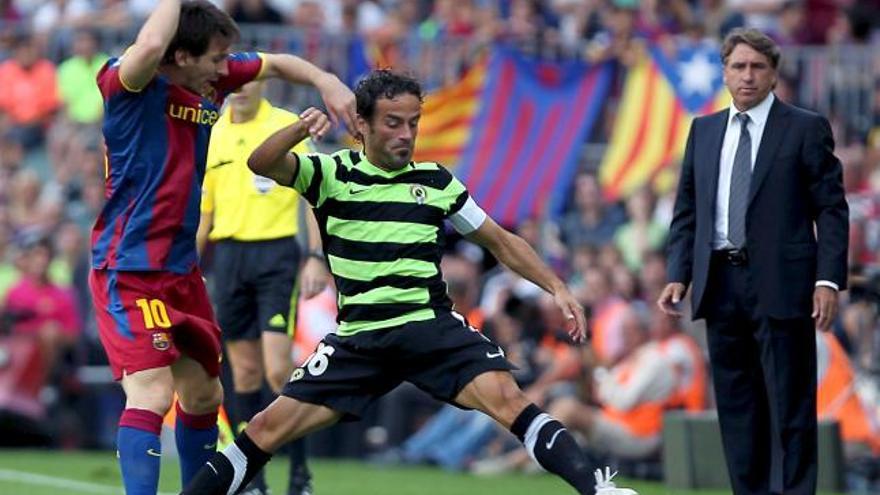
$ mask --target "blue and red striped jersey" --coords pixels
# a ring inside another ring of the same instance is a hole
[[[160,73],[142,90],[134,93],[125,87],[119,75],[121,57],[110,59],[97,75],[97,82],[104,99],[105,114],[103,132],[106,146],[105,169],[105,204],[95,223],[92,233],[92,264],[93,268],[129,271],[168,271],[187,274],[197,265],[195,235],[199,223],[201,190],[211,129],[219,117],[223,100],[233,90],[258,77],[262,67],[262,58],[257,52],[231,54],[228,61],[228,74],[212,84],[213,94],[204,97],[173,83]]]

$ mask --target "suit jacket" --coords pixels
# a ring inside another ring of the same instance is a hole
[[[833,154],[834,142],[829,123],[823,116],[781,102],[777,97],[770,110],[760,143],[752,174],[746,220],[746,247],[749,258],[748,267],[757,300],[759,316],[778,318],[808,317],[812,310],[812,295],[816,280],[834,281],[842,291],[847,286],[848,210],[843,187],[841,163]],[[668,277],[670,282],[692,283],[693,318],[705,317],[706,309],[702,304],[709,272],[715,220],[715,209],[721,149],[729,114],[728,109],[714,114],[697,118],[692,122],[683,161],[668,246]]]

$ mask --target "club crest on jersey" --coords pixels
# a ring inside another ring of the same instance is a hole
[[[290,381],[297,381],[303,378],[305,373],[305,372],[303,368],[296,368],[292,374]]]
[[[423,205],[425,203],[427,195],[427,191],[424,186],[417,184],[411,185],[410,191],[412,196],[416,201],[419,205]]]
[[[197,108],[173,103],[169,103],[168,114],[173,118],[197,124],[213,126],[219,118],[219,112],[213,109]]]
[[[170,348],[171,342],[168,333],[164,332],[154,332],[152,335],[152,344],[155,349],[161,351],[165,351]]]

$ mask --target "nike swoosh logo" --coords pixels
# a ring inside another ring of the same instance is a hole
[[[350,188],[349,192],[353,195],[356,194],[369,190],[369,188],[365,188],[361,189]]]
[[[559,434],[566,430],[565,428],[561,428],[554,433],[549,442],[547,442],[545,446],[547,450],[553,449],[552,448]]]
[[[161,457],[161,453],[160,452],[156,452],[154,449],[150,448],[145,452],[148,454],[148,455],[157,457]]]
[[[505,354],[504,354],[503,350],[499,349],[499,352],[495,353],[486,352],[486,357],[491,359],[493,358],[504,357]]]
[[[215,450],[217,445],[217,442],[215,442],[210,444],[206,444],[202,447],[206,450]]]
[[[212,169],[214,169],[233,163],[233,160],[223,160],[211,166]]]

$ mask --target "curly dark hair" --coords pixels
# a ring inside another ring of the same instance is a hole
[[[397,72],[387,69],[381,69],[373,71],[358,83],[354,91],[356,98],[356,108],[358,115],[370,122],[375,112],[377,100],[383,98],[390,99],[402,94],[411,94],[419,98],[420,103],[423,99],[423,93],[421,85],[415,78],[407,74]]]

